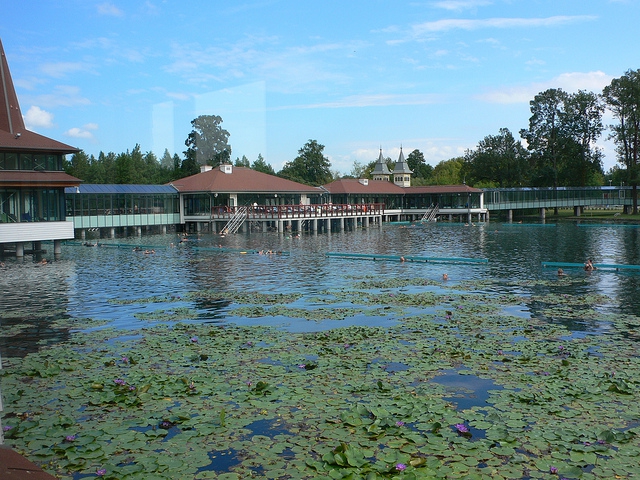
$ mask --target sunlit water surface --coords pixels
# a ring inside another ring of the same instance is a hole
[[[60,258],[44,255],[53,262],[43,266],[29,255],[23,259],[6,258],[0,270],[0,327],[5,331],[15,325],[30,324],[17,335],[3,337],[0,343],[0,356],[20,356],[36,348],[36,341],[62,341],[69,333],[49,327],[48,320],[60,318],[91,318],[121,329],[132,329],[151,323],[135,318],[135,314],[168,307],[161,303],[114,304],[113,300],[144,299],[155,296],[180,296],[196,290],[213,290],[270,293],[298,293],[304,296],[291,307],[310,307],[309,299],[330,290],[347,288],[358,280],[417,277],[441,281],[444,272],[449,276],[448,287],[454,287],[458,282],[492,279],[486,293],[515,293],[524,297],[554,291],[571,294],[600,293],[612,299],[603,309],[638,315],[640,311],[640,270],[601,270],[589,274],[579,269],[567,269],[567,274],[585,279],[577,285],[562,285],[558,282],[535,284],[532,280],[551,280],[557,278],[555,269],[541,267],[542,261],[581,262],[590,257],[595,263],[640,265],[640,228],[576,223],[542,224],[507,224],[492,222],[468,226],[456,222],[413,226],[386,224],[380,227],[327,234],[303,234],[300,238],[274,233],[229,236],[191,235],[186,243],[178,244],[179,237],[173,234],[102,240],[105,246],[64,245]],[[353,324],[368,325],[391,325],[391,319],[361,316],[343,321],[313,322],[272,317],[258,318],[231,318],[235,322],[245,324],[271,324],[294,331],[309,331]],[[341,252],[431,257],[487,259],[487,264],[374,261],[327,257],[326,252]],[[171,302],[171,308],[183,306],[197,311],[201,322],[226,323],[229,306],[222,302],[197,303]],[[507,313],[526,316],[532,313],[524,302]],[[282,251],[287,254],[260,255],[241,251],[264,250]],[[572,328],[597,331],[607,326],[582,326],[577,321]],[[132,250],[135,243],[156,251],[151,254]]]

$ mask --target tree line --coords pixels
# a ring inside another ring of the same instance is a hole
[[[505,127],[479,141],[476,148],[467,150],[463,156],[441,161],[434,167],[426,163],[422,152],[416,148],[405,158],[412,172],[412,185],[454,184],[465,183],[478,187],[516,187],[525,186],[544,187],[604,185],[607,180],[634,186],[634,196],[640,175],[640,70],[629,70],[622,76],[613,80],[600,94],[584,91],[569,93],[559,88],[542,91],[530,101],[529,127],[519,130],[519,139]],[[201,115],[191,122],[192,130],[185,141],[186,149],[181,157],[166,150],[160,160],[151,152],[143,153],[139,145],[121,154],[100,152],[97,158],[82,152],[73,155],[66,164],[66,172],[88,183],[121,183],[162,184],[197,173],[203,163],[214,166],[231,161],[230,133],[222,127],[222,117],[214,115]],[[324,155],[324,145],[310,139],[298,152],[297,156],[278,172],[260,155],[252,162],[244,156],[235,160],[234,164],[311,185],[322,185],[340,177],[340,173],[331,171],[331,163]],[[614,144],[619,165],[604,174],[602,164],[603,154],[596,144],[606,130]],[[355,160],[350,173],[342,177],[370,178],[376,161],[364,165]],[[603,125],[603,114],[607,108],[617,123],[607,126]],[[395,160],[386,158],[392,171]]]

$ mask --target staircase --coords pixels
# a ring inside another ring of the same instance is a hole
[[[242,207],[239,207],[231,217],[221,232],[228,234],[232,234],[237,232],[240,227],[246,219],[248,215],[248,209],[247,205]]]
[[[423,216],[421,220],[421,222],[431,222],[436,220],[436,217],[439,212],[439,208],[437,204],[436,205],[427,210]]]

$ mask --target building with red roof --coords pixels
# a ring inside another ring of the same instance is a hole
[[[59,252],[61,240],[74,238],[73,223],[65,221],[65,205],[64,188],[80,186],[80,180],[63,172],[63,157],[67,154],[76,153],[78,149],[26,129],[3,47],[0,41],[0,254],[13,253],[18,256],[23,256],[25,252],[25,243],[33,242],[32,252],[41,252],[41,241],[54,241],[54,252]]]

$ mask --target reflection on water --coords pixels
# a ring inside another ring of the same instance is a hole
[[[47,265],[39,265],[28,256],[23,259],[7,258],[0,272],[0,355],[21,356],[39,340],[57,341],[67,334],[51,325],[52,320],[63,318],[94,318],[120,329],[137,328],[150,322],[136,319],[133,314],[152,312],[167,305],[155,302],[124,304],[110,301],[168,296],[181,297],[195,290],[225,290],[270,293],[301,293],[303,297],[296,306],[304,305],[306,297],[316,296],[326,291],[350,287],[353,282],[366,279],[421,278],[440,281],[444,272],[448,274],[450,287],[460,281],[492,279],[491,292],[515,292],[526,295],[560,292],[571,294],[600,293],[612,299],[607,309],[636,315],[640,313],[640,271],[599,271],[588,274],[578,269],[567,269],[568,277],[582,280],[567,285],[558,280],[553,270],[541,268],[541,261],[581,262],[590,257],[595,263],[640,264],[640,229],[609,227],[579,228],[574,222],[541,228],[491,223],[465,227],[460,224],[434,224],[403,227],[394,225],[321,235],[308,234],[295,238],[273,233],[229,236],[225,238],[211,235],[191,236],[187,244],[177,245],[176,235],[151,236],[103,242],[154,245],[155,254],[134,251],[131,247],[123,248],[64,246],[62,255]],[[326,257],[325,252],[346,252],[420,256],[486,258],[487,264],[421,263],[377,262]],[[183,307],[196,310],[200,321],[225,322],[229,306],[225,301],[190,302],[186,300],[171,303],[171,308]],[[264,255],[198,250],[192,246],[215,247],[220,246],[231,249],[287,251],[290,255]],[[301,321],[289,326],[295,331],[314,330],[345,325],[344,321],[319,322]],[[355,324],[388,325],[390,320],[362,316],[350,320]],[[282,318],[237,319],[247,324],[282,323]],[[33,324],[17,336],[11,333],[15,325]],[[518,315],[527,315],[528,308],[514,308]],[[549,280],[543,286],[536,285],[534,280]],[[576,321],[576,328],[591,328]]]

